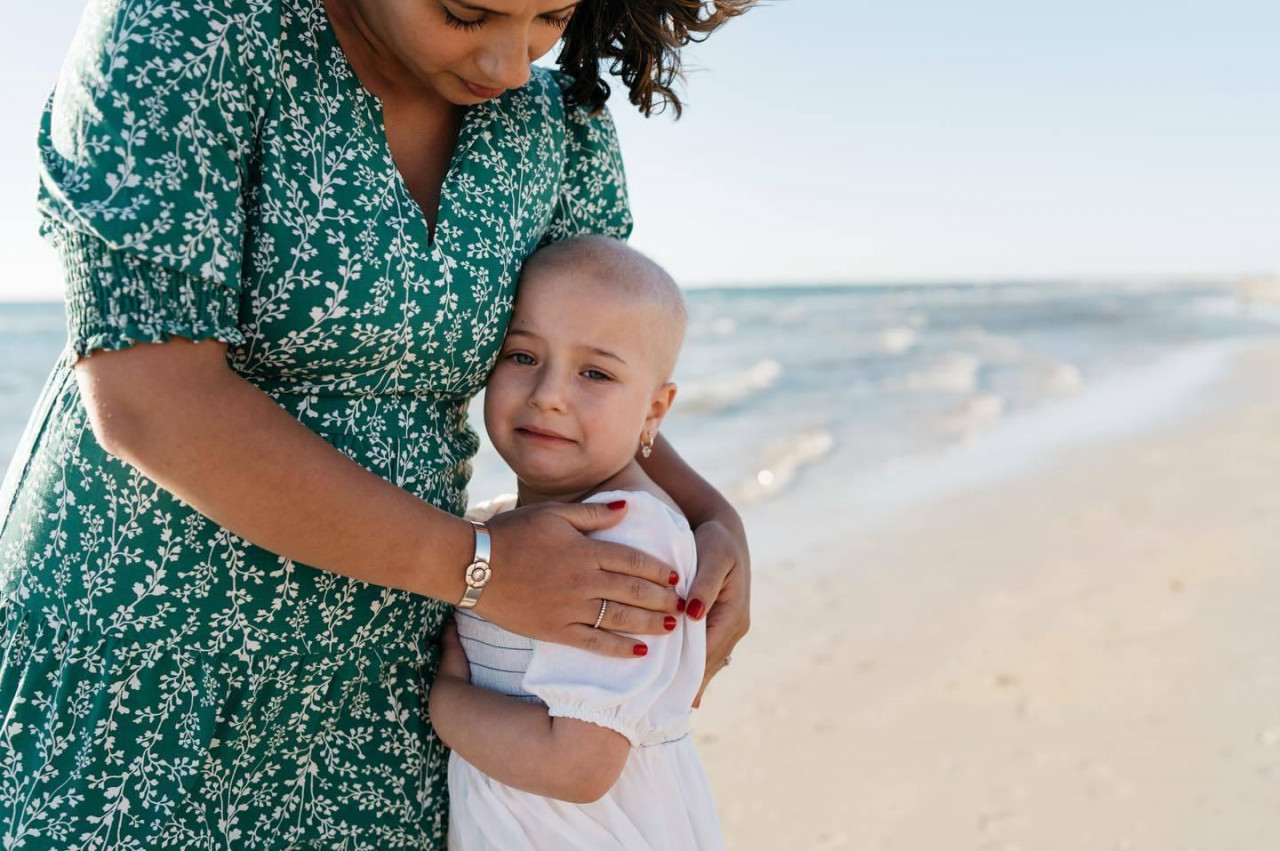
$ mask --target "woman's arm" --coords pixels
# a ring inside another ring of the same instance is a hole
[[[613,786],[625,766],[631,746],[618,732],[575,719],[549,717],[546,708],[471,685],[468,662],[452,622],[443,630],[443,659],[428,700],[431,723],[443,742],[483,773],[502,783],[527,792],[574,803],[590,803],[602,797]]]
[[[698,556],[698,573],[689,594],[687,612],[692,618],[707,617],[707,660],[703,684],[693,704],[697,707],[709,682],[726,664],[733,649],[750,628],[750,557],[745,529],[737,512],[722,495],[685,462],[663,436],[655,439],[651,458],[637,457],[646,473],[676,501],[694,529]]]
[[[177,337],[165,344],[140,344],[118,351],[97,351],[76,363],[76,374],[95,435],[101,445],[189,505],[242,538],[291,559],[357,579],[455,602],[464,590],[463,569],[471,561],[475,536],[469,523],[432,506],[359,466],[312,432],[226,365],[225,345],[212,339],[197,344]],[[666,581],[671,568],[636,550],[587,539],[580,530],[610,527],[624,514],[596,504],[510,511],[491,522],[493,577],[482,596],[476,612],[516,633],[634,659],[635,640],[591,627],[601,598],[617,601],[629,623],[615,627],[629,633],[664,634],[663,617],[676,612],[677,598]]]

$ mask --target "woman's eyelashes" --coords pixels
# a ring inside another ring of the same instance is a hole
[[[442,5],[446,24],[456,29],[467,31],[473,31],[478,29],[485,23],[487,16],[482,14],[480,18],[470,19],[462,18],[455,14],[446,6]],[[570,11],[562,14],[539,15],[539,20],[548,25],[560,29],[564,29],[572,18],[574,12]]]
[[[455,16],[447,7],[441,6],[444,12],[446,24],[458,30],[471,31],[479,29],[482,25],[484,21],[483,17],[473,20],[468,20]]]

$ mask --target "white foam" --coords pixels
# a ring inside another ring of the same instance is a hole
[[[1206,343],[1187,347],[1146,365],[1124,371],[1096,383],[1077,395],[1009,416],[973,439],[942,451],[895,459],[874,472],[858,471],[857,458],[829,458],[820,475],[803,491],[796,490],[745,517],[758,563],[782,562],[789,552],[786,529],[805,523],[817,538],[824,536],[831,542],[847,538],[851,526],[868,527],[899,515],[925,501],[968,491],[1036,469],[1067,448],[1139,432],[1195,409],[1191,402],[1222,373],[1236,355],[1251,344],[1247,341]]]
[[[938,431],[945,434],[956,435],[963,439],[969,439],[977,432],[995,425],[1004,416],[1006,408],[1006,400],[995,394],[984,393],[970,397],[958,409],[940,419],[936,425]]]
[[[736,321],[729,317],[719,317],[711,323],[711,330],[713,334],[720,336],[727,336],[732,334],[736,331],[737,325]]]
[[[1080,369],[1073,364],[1067,363],[1058,363],[1050,368],[1044,382],[1044,388],[1053,394],[1064,395],[1075,393],[1081,390],[1084,385],[1084,379]]]
[[[975,349],[985,361],[1016,362],[1026,356],[1026,350],[1023,344],[1011,337],[994,334],[979,326],[971,326],[961,331],[960,338],[965,346]]]
[[[916,344],[919,335],[917,329],[906,327],[891,327],[881,331],[878,337],[879,346],[883,351],[893,354],[900,354],[909,350]]]
[[[685,413],[706,413],[716,411],[743,400],[772,386],[784,374],[781,365],[775,360],[765,358],[748,369],[723,381],[703,384],[693,383],[682,388],[679,404]]]
[[[830,453],[836,444],[830,433],[820,429],[809,429],[792,435],[767,447],[765,463],[748,477],[729,490],[731,500],[738,504],[752,504],[778,494],[791,484],[800,470]]]
[[[976,389],[978,372],[984,362],[978,356],[965,352],[949,352],[928,368],[910,372],[905,378],[905,386],[911,390],[924,391],[940,391],[954,393],[971,393]]]

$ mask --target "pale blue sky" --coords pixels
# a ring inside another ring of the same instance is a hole
[[[689,52],[688,109],[680,123],[661,116],[643,122],[620,97],[614,99],[638,224],[633,242],[663,262],[686,284],[858,282],[1135,275],[1187,276],[1280,273],[1280,5],[1272,0],[780,0],[753,11]],[[37,165],[32,142],[39,111],[79,17],[80,2],[15,3],[0,34],[0,115],[0,251],[9,263],[0,298],[57,298],[61,283],[51,255],[36,237],[32,205]]]

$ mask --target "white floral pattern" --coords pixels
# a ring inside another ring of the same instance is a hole
[[[590,230],[625,237],[631,226],[620,158],[609,117],[565,108],[559,76],[537,68],[529,86],[467,111],[442,196],[435,242],[390,157],[377,100],[358,84],[334,37],[319,0],[92,0],[41,126],[43,231],[63,256],[70,343],[50,378],[0,493],[0,615],[5,645],[0,677],[0,840],[6,848],[442,848],[446,821],[445,752],[428,724],[425,701],[447,604],[335,576],[255,547],[196,512],[96,444],[70,366],[79,354],[179,336],[226,341],[231,367],[357,463],[444,509],[461,515],[477,437],[466,425],[467,403],[483,384],[505,331],[520,263],[539,243]]]

